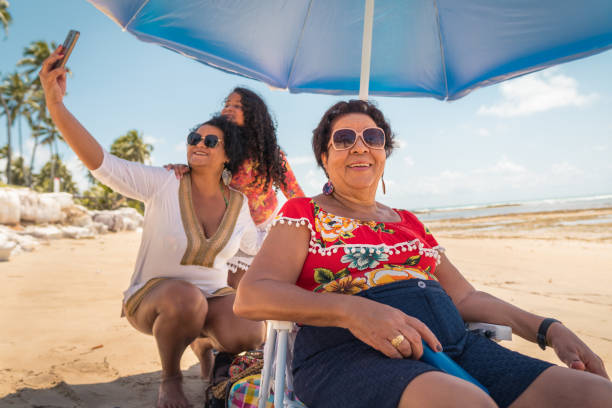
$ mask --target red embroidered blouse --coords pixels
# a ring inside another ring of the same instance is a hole
[[[310,198],[294,198],[285,203],[272,224],[286,224],[309,228],[311,235],[309,246],[309,252],[300,275],[296,283],[300,287],[317,292],[323,291],[353,294],[371,287],[406,279],[436,280],[435,269],[440,260],[440,255],[444,250],[437,242],[429,230],[410,212],[403,210],[394,210],[402,217],[400,222],[391,222],[362,221],[330,214],[320,207]]]

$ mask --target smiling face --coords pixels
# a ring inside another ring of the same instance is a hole
[[[227,98],[225,102],[224,108],[222,109],[221,114],[226,117],[237,125],[242,127],[244,124],[244,115],[242,103],[240,94],[236,93],[231,93]]]
[[[331,137],[335,130],[345,128],[354,129],[358,134],[367,128],[376,127],[376,123],[370,116],[360,113],[350,113],[339,117],[335,120],[331,128],[328,151],[321,155],[323,165],[335,190],[342,194],[350,194],[356,190],[367,191],[374,196],[380,179],[384,171],[386,159],[385,149],[372,149],[365,145],[362,138],[358,137],[354,146],[345,150],[335,150],[331,143]]]
[[[187,161],[192,168],[207,168],[213,171],[222,171],[224,163],[228,161],[228,158],[223,147],[224,139],[223,132],[217,127],[209,125],[203,125],[195,131],[202,136],[202,140],[195,146],[187,144]],[[205,147],[204,139],[208,135],[214,135],[218,137],[219,141],[214,148]]]

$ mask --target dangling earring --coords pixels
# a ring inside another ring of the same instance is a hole
[[[227,186],[230,184],[232,178],[232,174],[225,166],[222,172],[221,178],[224,185]]]
[[[332,194],[334,190],[334,187],[332,183],[328,180],[324,185],[322,189],[323,194],[328,195],[328,196]]]
[[[386,193],[386,186],[384,180],[384,173],[382,177],[381,176],[382,185],[382,189],[384,196]]]

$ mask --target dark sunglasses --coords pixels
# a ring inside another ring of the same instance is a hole
[[[383,149],[385,146],[385,133],[381,128],[375,127],[367,128],[358,133],[354,129],[346,128],[337,129],[332,135],[332,144],[335,150],[346,150],[352,148],[356,143],[359,136],[366,146],[372,149]]]
[[[206,135],[204,138],[197,132],[190,132],[187,138],[187,142],[189,145],[196,146],[200,141],[204,140],[204,145],[209,148],[214,148],[221,142],[218,137],[218,136],[211,134]]]

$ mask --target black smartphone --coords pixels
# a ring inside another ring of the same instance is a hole
[[[80,32],[75,30],[70,30],[66,37],[62,47],[62,53],[64,54],[63,58],[57,61],[54,64],[51,69],[55,69],[59,67],[64,67],[75,45],[78,38],[79,38]]]

